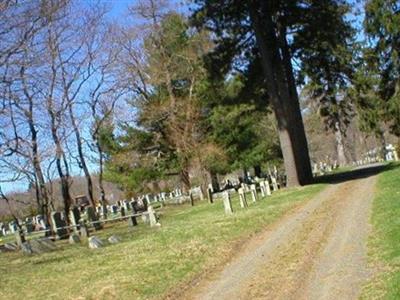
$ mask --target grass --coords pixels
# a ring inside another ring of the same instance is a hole
[[[304,202],[323,189],[324,185],[320,184],[301,188],[282,190],[267,198],[250,204],[247,210],[240,209],[238,198],[233,198],[234,215],[228,216],[224,214],[223,206],[220,200],[211,205],[205,202],[198,202],[194,208],[187,205],[163,208],[161,220],[162,228],[152,228],[143,224],[129,230],[125,222],[113,224],[95,234],[104,239],[115,233],[123,239],[121,243],[94,250],[88,249],[86,245],[70,245],[65,241],[60,241],[58,251],[40,255],[24,256],[19,253],[0,253],[0,299],[79,299],[147,299],[164,297],[171,290],[179,290],[201,274],[216,267],[226,261],[239,245],[245,243],[247,239],[297,205]]]
[[[400,299],[400,165],[396,164],[390,164],[387,171],[382,173],[379,177],[376,191],[376,195],[374,199],[371,219],[373,230],[368,245],[370,261],[376,269],[376,274],[363,289],[362,299]]]

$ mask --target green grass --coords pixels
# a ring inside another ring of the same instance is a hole
[[[396,164],[389,164],[386,171],[379,176],[376,192],[373,204],[373,209],[371,219],[373,230],[369,240],[369,254],[370,260],[376,270],[376,274],[365,287],[363,291],[362,298],[367,299],[400,299],[400,165]]]
[[[129,230],[125,222],[113,224],[96,234],[104,239],[114,233],[123,238],[121,243],[94,250],[88,249],[86,245],[70,245],[65,241],[57,242],[60,246],[57,251],[40,255],[24,256],[19,253],[0,253],[0,299],[140,299],[159,298],[175,288],[182,288],[194,278],[226,261],[238,245],[245,243],[250,236],[260,231],[287,211],[310,198],[323,189],[324,185],[319,184],[301,188],[283,190],[254,204],[249,202],[249,208],[245,210],[240,209],[237,197],[233,199],[234,215],[228,216],[224,214],[223,206],[220,200],[211,205],[205,202],[197,202],[195,208],[187,205],[163,208],[161,220],[162,228],[152,228],[143,224]]]

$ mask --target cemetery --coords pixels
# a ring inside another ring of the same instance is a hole
[[[227,259],[232,250],[233,245],[256,230],[273,221],[290,208],[308,199],[322,189],[325,185],[316,185],[303,189],[283,190],[264,197],[258,191],[259,199],[256,203],[251,202],[251,191],[245,193],[248,203],[248,209],[241,209],[238,193],[231,193],[231,205],[234,215],[226,214],[222,197],[217,196],[211,206],[206,199],[197,201],[193,208],[188,202],[178,205],[168,205],[158,210],[161,226],[152,227],[145,223],[141,217],[136,218],[138,225],[131,227],[125,222],[105,223],[102,230],[90,232],[91,236],[96,236],[102,244],[99,249],[91,249],[80,234],[80,242],[72,244],[67,240],[60,240],[52,243],[57,249],[39,254],[24,255],[20,252],[8,251],[0,253],[0,270],[2,274],[10,266],[7,261],[14,260],[14,269],[19,271],[8,275],[3,281],[0,298],[5,296],[30,298],[49,297],[47,290],[54,290],[57,285],[57,293],[73,298],[80,296],[97,298],[108,297],[146,299],[163,294],[184,282],[191,276]],[[91,280],[90,288],[84,281],[68,280],[84,272]],[[28,287],[16,278],[32,278]],[[108,240],[115,235],[119,241],[116,245]],[[59,268],[66,270],[63,274],[56,274]],[[233,244],[225,245],[226,240],[233,241]],[[40,272],[36,272],[35,266],[40,266]]]
[[[142,223],[151,227],[161,226],[156,209],[158,210],[168,205],[180,205],[188,202],[194,205],[194,201],[205,201],[205,197],[200,187],[194,187],[185,195],[179,187],[170,193],[162,192],[156,195],[146,194],[130,200],[119,200],[114,204],[92,207],[84,194],[75,198],[75,202],[68,215],[68,221],[64,212],[51,211],[50,225],[46,224],[42,215],[27,217],[23,220],[12,221],[6,224],[0,223],[0,227],[3,238],[3,245],[0,244],[0,251],[15,251],[20,248],[23,253],[30,255],[36,252],[41,253],[42,251],[33,251],[30,244],[44,241],[69,239],[71,243],[78,243],[83,239],[88,242],[88,247],[92,248],[90,243],[91,235],[103,229],[104,225],[117,222],[126,222],[128,227],[138,226],[138,218]],[[217,200],[222,200],[225,212],[229,214],[233,213],[231,197],[238,197],[242,209],[248,208],[247,198],[251,198],[254,204],[262,197],[271,196],[271,191],[275,192],[279,190],[279,185],[284,187],[284,181],[278,185],[277,178],[283,178],[279,176],[275,167],[274,172],[265,178],[248,178],[249,185],[241,181],[240,177],[237,181],[229,182],[225,191],[213,191],[213,187],[209,185],[207,193],[207,202],[212,203]],[[94,248],[101,247],[101,243]],[[69,220],[70,225],[66,224]]]

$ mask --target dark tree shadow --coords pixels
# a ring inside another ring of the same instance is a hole
[[[400,165],[393,163],[386,164],[381,163],[374,164],[365,166],[349,171],[328,175],[320,176],[315,178],[314,181],[316,183],[330,183],[332,184],[337,183],[364,178],[376,175],[380,173],[394,169],[400,167]]]

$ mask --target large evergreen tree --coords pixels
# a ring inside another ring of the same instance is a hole
[[[235,68],[245,68],[255,61],[254,56],[258,56],[263,72],[264,83],[268,94],[268,101],[271,105],[277,119],[279,138],[289,185],[305,184],[310,182],[312,177],[307,144],[301,115],[296,87],[295,74],[292,64],[293,55],[298,51],[295,47],[308,47],[308,45],[293,43],[299,35],[305,36],[320,33],[320,28],[335,35],[340,29],[336,27],[337,9],[344,1],[325,1],[325,5],[318,5],[319,1],[265,1],[257,0],[249,1],[227,0],[222,1],[208,0],[194,0],[197,7],[193,17],[194,21],[201,26],[205,26],[215,33],[215,41],[217,45],[213,57],[215,61],[226,60],[225,68],[228,73]],[[323,45],[327,36],[322,36],[317,41]],[[323,14],[325,18],[315,19],[315,14]],[[331,18],[333,22],[326,22]],[[343,15],[338,18],[342,21]]]
[[[390,126],[392,131],[395,135],[400,136],[400,44],[400,3],[396,0],[368,0],[365,6],[365,17],[364,26],[365,32],[368,38],[368,44],[375,58],[375,62],[368,65],[369,69],[369,73],[375,73],[378,77],[378,83],[373,87],[377,90],[377,95],[381,98],[382,102],[378,107],[384,112],[383,116]]]

